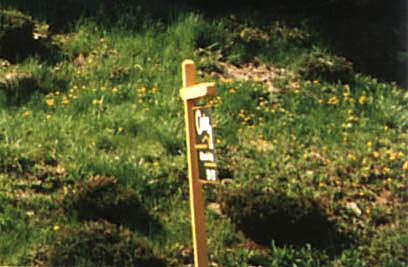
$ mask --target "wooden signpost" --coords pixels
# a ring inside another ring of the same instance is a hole
[[[210,116],[208,107],[204,107],[196,106],[196,100],[201,98],[215,95],[215,83],[205,83],[195,84],[195,69],[193,60],[184,60],[182,64],[182,68],[183,88],[180,89],[180,95],[184,102],[186,131],[186,138],[188,165],[188,171],[190,194],[190,204],[192,225],[194,252],[194,261],[196,267],[204,267],[208,266],[208,253],[205,226],[204,206],[201,182],[216,182],[216,169],[213,136],[213,132],[210,120]]]

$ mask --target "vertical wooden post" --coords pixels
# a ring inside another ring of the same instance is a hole
[[[185,99],[184,102],[185,115],[186,131],[186,141],[188,161],[188,170],[190,194],[190,203],[192,226],[194,253],[194,261],[196,267],[208,267],[208,256],[207,241],[205,227],[204,205],[201,184],[199,180],[197,153],[195,146],[195,132],[194,119],[192,109],[195,104],[196,99]],[[195,85],[195,71],[194,62],[191,60],[186,60],[182,62],[182,67],[183,89]]]

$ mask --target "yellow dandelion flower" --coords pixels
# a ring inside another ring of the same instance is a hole
[[[26,116],[30,115],[30,111],[25,111],[24,114]]]
[[[64,97],[61,102],[63,104],[68,104],[69,103],[69,99],[66,97]]]
[[[388,172],[390,169],[388,167],[384,167],[383,170],[384,172]]]
[[[59,91],[56,91],[55,94],[56,95],[58,96],[60,93]]]
[[[101,89],[101,91],[105,91],[105,87],[101,87],[100,91]]]
[[[104,42],[104,38],[100,38],[100,42]]]
[[[368,141],[367,144],[367,146],[371,147],[372,146],[372,142],[370,141]]]
[[[364,192],[360,191],[359,194],[360,196],[364,196]]]
[[[53,99],[47,99],[46,101],[48,106],[51,106],[55,104],[55,100]]]
[[[358,101],[359,101],[360,104],[364,104],[364,102],[366,98],[366,96],[364,95],[360,97]]]
[[[391,155],[390,153],[389,160],[393,161],[396,160],[397,156],[397,153],[395,152],[394,151]]]
[[[375,151],[373,151],[373,156],[376,158],[380,157],[379,156],[379,152]]]
[[[119,127],[118,130],[119,133],[123,131],[123,127]]]
[[[57,231],[61,228],[57,225],[56,225],[52,228],[56,231]]]
[[[46,114],[46,118],[47,120],[51,119],[52,116],[49,114],[47,116]]]
[[[408,170],[408,160],[407,160],[403,163],[402,168],[404,170]]]
[[[112,89],[112,91],[115,95],[118,91],[118,87],[117,89],[116,87]]]
[[[159,161],[154,161],[153,165],[157,167],[158,165],[159,167]]]
[[[370,212],[370,209],[367,208],[366,211],[367,214],[370,214],[371,210]]]

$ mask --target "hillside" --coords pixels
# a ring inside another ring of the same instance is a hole
[[[374,77],[364,64],[353,62],[366,56],[354,57],[335,45],[327,34],[327,25],[320,25],[327,17],[311,12],[313,6],[296,13],[283,4],[270,7],[276,12],[247,8],[245,0],[238,9],[214,9],[183,0],[177,4],[161,1],[71,1],[34,4],[30,1],[3,1],[0,6],[0,265],[79,266],[193,266],[183,104],[178,91],[182,87],[181,62],[185,59],[195,60],[199,82],[216,82],[216,96],[203,100],[200,104],[211,104],[219,184],[203,184],[210,266],[406,266],[407,231],[408,119],[408,92],[395,82],[387,82],[388,77]]]

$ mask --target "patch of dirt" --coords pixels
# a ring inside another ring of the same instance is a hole
[[[255,63],[249,63],[240,65],[236,65],[226,62],[218,61],[217,64],[218,66],[217,71],[207,72],[202,76],[214,76],[222,80],[245,81],[253,81],[261,84],[266,87],[269,92],[275,92],[280,89],[278,83],[281,81],[288,81],[291,85],[291,87],[295,87],[297,85],[295,73],[291,72],[284,68],[280,68],[255,61]]]

